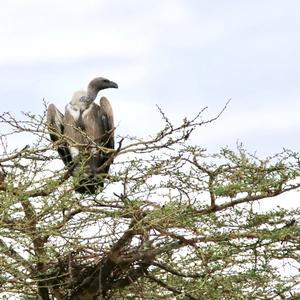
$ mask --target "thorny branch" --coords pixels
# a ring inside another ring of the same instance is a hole
[[[105,178],[106,184],[96,196],[85,196],[74,193],[72,170],[63,167],[49,141],[43,117],[26,114],[27,119],[20,122],[7,112],[0,116],[0,122],[11,128],[1,136],[3,151],[0,155],[0,227],[0,281],[1,291],[45,299],[96,299],[99,295],[103,299],[127,299],[134,296],[138,299],[148,299],[154,294],[158,297],[179,297],[186,299],[234,299],[240,297],[256,299],[270,299],[278,296],[290,298],[300,290],[299,278],[295,276],[281,276],[279,267],[274,267],[274,261],[285,261],[297,268],[300,258],[299,241],[299,210],[280,209],[262,212],[255,208],[255,203],[299,188],[299,178],[300,155],[288,149],[267,159],[260,159],[246,152],[241,145],[234,151],[224,148],[217,154],[208,154],[206,150],[191,143],[192,135],[204,125],[218,119],[229,103],[216,117],[208,120],[201,119],[206,107],[192,119],[184,119],[180,125],[174,125],[159,107],[165,126],[159,133],[148,139],[119,138],[117,150],[107,150],[95,141],[88,141],[111,156],[106,164],[98,168],[99,173],[113,162],[113,171]],[[33,142],[19,150],[9,150],[9,143],[3,141],[21,133],[29,135]],[[59,142],[67,142],[62,134]]]

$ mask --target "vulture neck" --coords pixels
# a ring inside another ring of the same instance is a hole
[[[101,89],[102,88],[97,88],[89,86],[87,92],[87,97],[92,103],[96,98],[98,93]]]

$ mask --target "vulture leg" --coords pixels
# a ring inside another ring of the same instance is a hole
[[[60,140],[64,130],[63,119],[63,114],[56,108],[54,104],[50,104],[48,107],[47,112],[47,121],[49,132],[50,137],[53,142],[56,142]],[[58,144],[57,150],[62,160],[66,166],[70,165],[71,161],[72,163],[72,158],[68,147],[66,143],[64,142],[59,145]]]

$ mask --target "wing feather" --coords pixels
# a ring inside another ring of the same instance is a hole
[[[104,132],[108,135],[107,138],[108,138],[107,142],[106,147],[114,149],[114,124],[113,111],[111,105],[109,101],[106,97],[101,97],[100,102],[101,117],[101,121],[103,128]]]
[[[61,139],[64,132],[64,122],[63,124],[64,115],[58,110],[54,104],[50,104],[48,107],[47,112],[47,121],[49,133],[50,137],[53,142],[57,142]],[[64,142],[63,142],[58,145],[57,150],[61,158],[65,165],[69,165],[72,161],[72,158],[68,147],[66,143]]]

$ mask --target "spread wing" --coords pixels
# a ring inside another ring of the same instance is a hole
[[[66,143],[64,142],[59,143],[58,141],[61,139],[64,132],[64,126],[63,121],[64,115],[58,110],[54,104],[50,104],[48,107],[47,112],[47,121],[49,133],[50,137],[53,142],[58,142],[57,150],[61,158],[65,165],[69,165],[72,161],[72,157],[71,157],[69,149]]]

